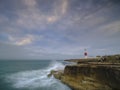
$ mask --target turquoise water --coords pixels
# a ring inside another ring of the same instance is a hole
[[[61,61],[55,61],[45,60],[33,61],[35,60],[31,61],[15,61],[9,60],[11,61],[0,61],[0,90],[71,90],[70,88],[63,84],[58,80],[53,77],[53,76],[49,78],[47,76],[51,70],[53,70],[64,69],[64,65],[63,63],[65,62]]]

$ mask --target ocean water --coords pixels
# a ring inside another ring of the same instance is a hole
[[[64,69],[64,65],[65,66],[63,61],[53,61],[47,60],[31,61],[14,61],[11,60],[7,61],[0,61],[0,90],[71,90],[70,88],[62,83],[58,80],[53,77],[54,76],[50,77],[47,77],[47,76],[50,72],[52,70]]]

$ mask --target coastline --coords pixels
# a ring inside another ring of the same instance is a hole
[[[120,90],[120,62],[119,57],[117,60],[115,55],[111,56],[107,56],[106,55],[105,60],[101,61],[103,57],[101,58],[95,58],[79,59],[75,59],[66,60],[64,61],[74,62],[77,64],[73,65],[66,65],[64,70],[62,71],[57,70],[59,71],[51,71],[51,75],[52,75],[57,79],[58,79],[63,83],[67,85],[73,90]]]

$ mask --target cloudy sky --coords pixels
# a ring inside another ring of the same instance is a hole
[[[0,59],[58,59],[75,58],[79,58],[83,56],[84,49],[86,48],[89,53],[89,56],[103,55],[108,54],[120,54],[120,0],[0,0]]]

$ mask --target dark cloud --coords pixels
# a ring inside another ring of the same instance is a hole
[[[23,0],[15,1],[17,0],[10,0],[4,1],[6,0],[0,0],[0,8],[1,14],[4,13],[5,14],[14,13],[18,11],[18,10],[25,9],[25,7],[23,6],[21,1]]]
[[[3,43],[9,43],[3,47],[5,45],[1,45],[0,47],[1,59],[6,53],[7,57],[5,58],[11,58],[15,56],[14,58],[19,58],[21,57],[25,59],[30,58],[52,58],[52,56],[56,58],[60,55],[59,59],[60,58],[66,58],[70,57],[70,55],[73,57],[78,57],[78,55],[83,53],[84,48],[87,48],[91,53],[91,55],[95,55],[98,53],[95,53],[100,51],[99,55],[100,54],[104,54],[101,50],[109,49],[113,51],[112,53],[114,53],[118,52],[119,47],[120,43],[118,42],[120,38],[119,33],[120,35],[120,27],[119,29],[120,23],[120,1],[118,0],[18,0],[10,0],[4,1],[6,0],[0,0],[0,42]],[[14,52],[13,53],[12,55],[10,51]],[[35,47],[39,47],[40,48],[35,48]],[[26,51],[27,48],[27,53]],[[3,51],[4,53],[1,52]]]

